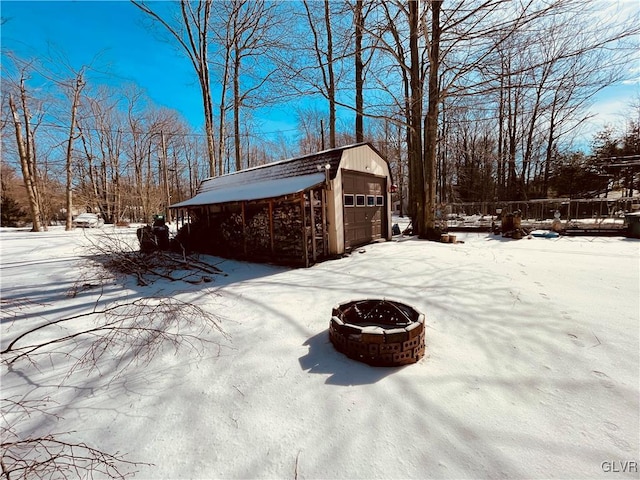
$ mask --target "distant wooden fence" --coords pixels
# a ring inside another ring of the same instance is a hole
[[[510,213],[520,210],[523,219],[538,220],[553,219],[556,212],[560,212],[560,217],[565,220],[611,218],[624,219],[624,214],[640,210],[640,197],[634,197],[577,199],[564,198],[544,199],[537,199],[525,201],[510,201],[450,203],[444,205],[439,209],[442,216],[458,215],[463,216],[477,215],[494,216],[499,212]]]

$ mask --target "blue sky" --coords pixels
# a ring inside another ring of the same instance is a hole
[[[141,87],[155,104],[177,110],[185,120],[197,129],[204,130],[204,124],[201,92],[191,63],[178,47],[161,34],[160,30],[150,31],[148,17],[128,1],[73,0],[69,1],[28,1],[2,0],[0,4],[2,18],[6,21],[2,27],[2,48],[13,51],[22,59],[47,57],[52,50],[68,60],[73,68],[78,69],[85,65],[91,65],[95,71],[87,75],[90,82],[92,78],[101,83],[119,85],[130,81]],[[257,118],[259,131],[267,137],[281,133],[288,138],[295,134],[296,122],[290,105],[262,112]],[[154,9],[162,8],[162,2],[155,2]]]
[[[185,119],[194,126],[202,125],[202,110],[199,89],[190,63],[174,46],[155,37],[144,26],[145,15],[128,1],[82,1],[52,2],[6,1],[1,2],[2,16],[6,22],[2,28],[2,48],[13,50],[22,58],[40,58],[53,52],[69,59],[72,67],[78,69],[84,65],[90,65],[104,74],[92,73],[95,79],[105,83],[118,84],[131,81],[142,87],[156,104],[179,110]]]
[[[192,67],[186,58],[173,44],[163,41],[145,27],[145,15],[128,1],[12,1],[3,0],[0,4],[2,17],[5,22],[2,28],[2,49],[12,50],[22,58],[40,58],[53,51],[63,55],[76,68],[90,64],[104,74],[94,76],[100,82],[118,84],[129,81],[143,88],[155,104],[178,110],[185,119],[197,129],[203,125],[200,93]],[[593,133],[607,124],[621,124],[624,113],[633,101],[640,99],[640,56],[635,65],[630,65],[629,69],[635,69],[635,81],[610,87],[600,93],[592,110],[596,115],[584,128]],[[285,106],[280,110],[273,110],[268,117],[262,118],[262,130],[266,134],[282,130],[285,134],[295,127],[295,120]],[[631,5],[637,12],[640,1],[624,2],[627,8]]]

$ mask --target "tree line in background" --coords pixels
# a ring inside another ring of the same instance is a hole
[[[616,158],[640,155],[640,105],[631,103],[624,128],[608,128],[594,136],[590,154],[572,147],[572,140],[589,114],[590,101],[602,88],[625,79],[625,67],[637,48],[638,19],[626,17],[600,3],[581,0],[512,1],[494,0],[439,1],[357,0],[270,2],[255,0],[200,1],[195,2],[153,3],[131,1],[131,8],[143,13],[151,33],[162,35],[188,58],[201,92],[204,131],[195,130],[174,111],[154,106],[135,85],[105,86],[96,79],[92,65],[72,66],[63,58],[30,60],[4,53],[12,68],[3,70],[2,113],[2,225],[10,225],[29,218],[35,231],[62,220],[71,229],[71,215],[78,211],[98,211],[108,222],[147,221],[170,204],[191,197],[202,179],[285,158],[361,141],[370,141],[391,163],[402,213],[411,215],[416,233],[427,237],[435,234],[438,204],[469,201],[522,200],[552,196],[588,196],[609,188],[613,180],[633,192],[635,171],[606,169]],[[298,137],[260,135],[260,114],[284,104],[291,105],[297,122]]]

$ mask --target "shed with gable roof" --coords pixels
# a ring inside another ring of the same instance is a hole
[[[276,162],[204,180],[193,198],[170,206],[183,224],[177,237],[187,248],[220,256],[295,265],[308,266],[320,260],[348,253],[351,249],[374,241],[391,238],[391,192],[392,180],[389,164],[374,147],[367,143],[361,143]]]

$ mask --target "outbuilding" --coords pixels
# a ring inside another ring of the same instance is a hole
[[[171,206],[181,226],[177,239],[188,248],[201,252],[227,257],[303,266],[308,266],[320,260],[341,255],[359,246],[378,240],[391,239],[391,200],[392,180],[389,164],[374,147],[366,142],[342,147],[264,165],[204,180],[193,198]]]

